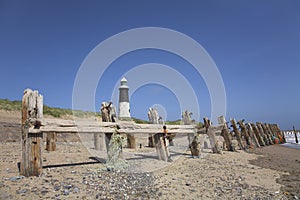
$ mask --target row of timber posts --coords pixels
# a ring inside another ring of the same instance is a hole
[[[27,177],[32,176],[39,176],[42,172],[42,155],[43,133],[40,129],[43,119],[43,96],[38,93],[38,91],[33,91],[27,88],[24,92],[22,100],[22,129],[21,146],[22,150],[20,166],[20,174]],[[274,138],[278,138],[282,144],[285,142],[284,134],[280,129],[277,124],[248,123],[245,125],[243,120],[237,121],[231,118],[230,122],[238,142],[239,147],[244,150],[253,146],[258,147],[269,145],[275,143]],[[168,161],[170,156],[169,150],[166,145],[166,132],[153,134],[153,142],[158,154],[159,161],[160,160]],[[213,153],[221,153],[221,149],[216,139],[215,129],[208,118],[204,118],[204,129],[209,138]],[[111,137],[112,133],[94,133],[95,150],[102,150],[104,143],[103,137],[105,137],[106,148],[108,147],[108,143]],[[235,151],[235,146],[233,145],[232,138],[229,128],[226,122],[222,126],[221,134],[229,151]],[[46,150],[51,151],[56,151],[56,132],[48,132],[46,138]],[[130,147],[132,148],[136,148],[136,144],[134,135],[132,135]],[[131,135],[127,133],[127,137],[131,137]],[[241,127],[239,131],[237,124]]]
[[[256,122],[258,123],[250,123],[244,124],[244,120],[240,120],[236,123],[235,119],[231,119],[230,121],[237,140],[240,148],[245,149],[253,147],[260,147],[268,145],[272,145],[276,142],[273,138],[278,138],[282,144],[286,142],[284,136],[283,132],[282,132],[277,124],[271,124]],[[227,147],[229,151],[234,151],[234,146],[232,146],[231,136],[230,134],[227,126],[225,127],[222,130],[221,135],[224,139]],[[238,124],[240,128],[240,132],[236,124]]]

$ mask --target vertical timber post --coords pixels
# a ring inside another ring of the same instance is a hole
[[[241,132],[244,137],[246,141],[247,146],[248,148],[251,147],[252,144],[251,139],[246,128],[245,123],[244,125],[244,120],[239,120],[237,123],[239,124],[241,131]]]
[[[55,151],[56,149],[56,132],[48,132],[46,138],[46,150],[49,151]]]
[[[281,138],[280,142],[282,143],[286,143],[285,137],[283,131],[280,129],[278,124],[274,124],[275,128],[278,132],[279,136],[280,134],[280,140]]]
[[[293,125],[293,130],[295,137],[295,142],[298,143],[299,143],[297,135],[297,133],[294,126]]]
[[[265,144],[266,145],[270,145],[269,141],[264,131],[260,122],[256,122],[256,125],[261,136]]]
[[[260,145],[256,136],[253,132],[253,131],[252,127],[250,123],[247,123],[248,131],[250,136],[252,140],[253,141],[254,141],[256,147],[260,147]]]
[[[270,144],[273,145],[274,144],[272,138],[272,134],[269,130],[266,125],[266,123],[262,123],[264,124],[261,124],[264,131],[267,136],[268,139]]]
[[[103,142],[102,141],[104,140],[100,140],[103,138],[99,136],[102,134],[100,133],[94,133],[94,146],[95,150],[99,151],[100,149],[101,151],[101,145],[103,148]]]
[[[158,157],[159,160],[168,161],[168,156],[169,152],[167,152],[168,150],[166,147],[166,145],[164,139],[164,133],[158,133],[154,135],[154,139],[155,145],[157,151]]]
[[[254,133],[255,134],[260,146],[265,146],[265,144],[261,135],[260,134],[260,133],[257,127],[254,123],[251,123],[252,128]]]
[[[225,123],[222,130],[221,131],[221,136],[224,138],[226,146],[228,151],[235,151],[235,147],[232,142],[231,136],[228,129],[227,124]]]
[[[215,133],[212,129],[211,125],[211,121],[207,118],[206,117],[202,119],[204,119],[204,126],[206,129],[206,134],[208,135],[212,149],[213,153],[222,153],[221,150],[221,149],[218,144],[215,134]]]
[[[37,93],[39,91],[33,91],[29,89],[25,89],[22,101],[22,126],[21,149],[22,153],[21,155],[20,170],[20,174],[27,177],[32,176],[39,176],[42,172],[42,153],[41,149],[43,143],[42,138],[42,132],[38,130],[40,128],[43,117],[43,96]]]
[[[235,119],[231,119],[230,121],[236,136],[239,146],[241,150],[245,150],[244,144],[243,143],[241,134],[237,127],[236,122],[236,120]]]

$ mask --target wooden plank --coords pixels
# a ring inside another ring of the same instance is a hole
[[[39,129],[35,129],[32,127],[28,130],[32,133],[46,132],[67,133],[111,133],[115,132],[115,128],[101,127],[87,127],[83,126],[79,127],[68,127],[48,126],[43,126]],[[163,132],[163,130],[161,129],[119,129],[119,132],[131,134],[146,134],[153,135],[157,133]],[[194,129],[171,129],[167,132],[181,135],[191,134],[189,133],[194,133]]]

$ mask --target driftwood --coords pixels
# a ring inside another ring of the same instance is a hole
[[[20,166],[20,174],[27,177],[32,176],[39,176],[42,172],[42,158],[41,153],[42,155],[41,149],[43,142],[43,134],[39,132],[35,133],[30,132],[30,128],[35,129],[39,129],[42,123],[43,115],[43,97],[37,91],[33,91],[29,89],[24,91],[24,95],[22,101],[22,131],[21,144],[22,150]]]

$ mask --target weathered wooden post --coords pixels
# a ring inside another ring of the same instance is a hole
[[[279,132],[278,129],[277,129],[275,124],[269,124],[269,126],[272,132],[273,132],[274,138],[275,136],[278,140],[279,138],[279,142],[283,142],[281,141],[283,140],[279,129]]]
[[[49,132],[48,134],[47,132],[46,141],[46,150],[49,151],[55,151],[56,149],[56,132]]]
[[[93,134],[94,136],[94,146],[95,150],[99,150],[97,151],[101,150],[102,147],[103,149],[103,141],[102,143],[100,142],[104,140],[100,140],[102,139],[101,134],[102,133],[95,133]],[[104,135],[103,133],[102,135]]]
[[[154,136],[154,141],[159,160],[168,161],[168,158],[170,154],[169,155],[168,148],[166,146],[165,140],[164,136],[166,135],[163,133],[156,133]]]
[[[266,134],[270,144],[273,145],[274,144],[272,138],[272,134],[269,130],[266,125],[266,123],[265,123],[261,124],[261,125],[265,133]]]
[[[278,124],[274,124],[275,128],[278,132],[278,134],[279,134],[281,138],[279,139],[281,139],[281,143],[286,143],[285,137],[283,131],[280,129]]]
[[[265,144],[266,145],[270,145],[270,143],[262,127],[260,122],[256,122],[256,125],[261,136]]]
[[[128,141],[127,139],[128,144],[128,148],[136,149],[137,147],[135,136],[133,135],[128,134],[127,137]]]
[[[260,146],[265,146],[265,144],[263,140],[257,127],[254,123],[251,123],[252,128],[255,135],[258,141]]]
[[[207,118],[206,117],[202,119],[204,119],[204,126],[206,130],[206,134],[208,135],[212,149],[213,153],[222,153],[221,150],[221,149],[218,144],[215,134],[215,133],[212,129],[211,125],[211,121]]]
[[[192,113],[190,111],[186,110],[183,112],[182,113],[182,121],[184,125],[191,125],[192,123],[192,118],[191,120]],[[188,136],[188,142],[190,148],[191,146],[191,144],[195,138],[195,134],[191,133],[189,133]],[[197,134],[196,137],[198,137]]]
[[[256,136],[253,132],[253,131],[252,127],[250,123],[247,123],[248,131],[250,136],[256,147],[260,147],[260,145]]]
[[[42,137],[42,133],[38,129],[40,128],[43,117],[43,96],[38,93],[38,91],[33,91],[29,89],[25,89],[22,101],[22,127],[21,148],[22,152],[21,156],[20,169],[20,174],[27,177],[32,176],[39,176],[42,172],[42,150],[41,152],[43,141]]]
[[[273,138],[274,137],[276,137],[275,134],[271,128],[271,125],[266,123],[266,125],[265,123],[266,127],[271,135],[272,140],[274,143]]]
[[[295,137],[295,142],[298,143],[299,143],[297,135],[297,133],[294,126],[293,125],[293,130]]]
[[[235,151],[235,147],[232,142],[231,136],[226,123],[225,123],[222,130],[221,131],[221,136],[223,137],[228,151]]]
[[[239,124],[241,131],[241,132],[244,137],[246,141],[246,144],[249,146],[247,147],[251,147],[252,144],[251,139],[249,135],[246,127],[244,123],[244,120],[240,120],[236,123]]]
[[[237,127],[236,122],[236,121],[234,118],[230,120],[232,126],[236,136],[239,146],[241,150],[245,150],[244,144],[243,143],[241,134]]]

